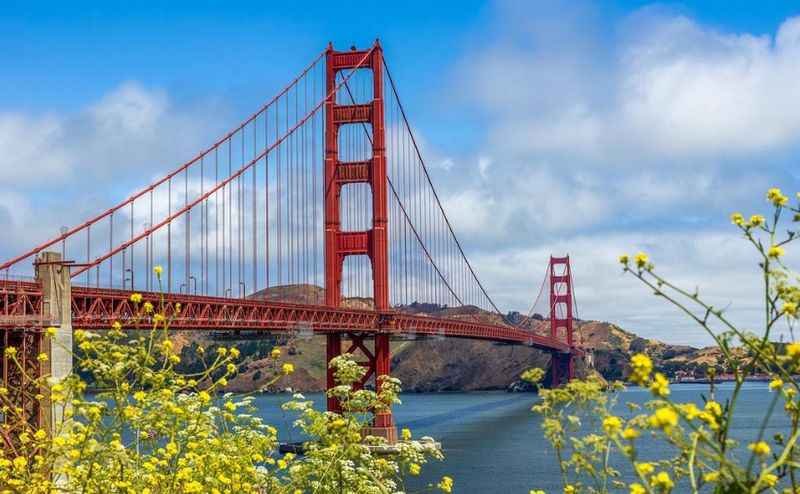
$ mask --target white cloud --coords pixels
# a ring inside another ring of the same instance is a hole
[[[478,170],[480,175],[483,179],[487,179],[489,170],[492,164],[492,160],[488,157],[482,156],[478,160]]]
[[[153,172],[161,173],[195,155],[214,133],[219,124],[208,118],[200,118],[209,114],[210,108],[204,101],[192,107],[176,107],[163,90],[150,90],[135,82],[127,82],[114,89],[83,110],[73,114],[35,116],[18,113],[0,113],[0,170],[19,187],[35,186],[40,192],[43,187],[63,190],[64,186],[79,183],[88,175],[93,176],[94,182],[146,176]]]
[[[520,153],[556,153],[593,159],[633,161],[632,157],[652,159],[699,157],[726,157],[772,150],[797,143],[800,136],[800,41],[800,17],[786,19],[773,37],[720,32],[682,16],[666,16],[647,9],[630,17],[619,29],[622,33],[618,38],[595,40],[583,33],[591,19],[565,19],[561,29],[574,33],[575,41],[549,35],[538,23],[533,26],[516,18],[512,8],[498,9],[504,32],[499,31],[495,41],[470,56],[469,67],[481,66],[477,77],[466,78],[469,95],[485,110],[500,117],[489,133],[496,146],[505,145]]]
[[[34,117],[18,114],[0,114],[0,166],[4,179],[9,183],[27,183],[35,180],[40,181],[44,178],[58,180],[69,174],[69,153],[58,144],[63,138],[63,121],[52,115]]]
[[[160,175],[192,157],[218,133],[219,122],[206,116],[220,113],[222,108],[210,113],[211,107],[203,101],[188,107],[177,107],[163,90],[145,88],[136,82],[127,82],[112,90],[84,109],[71,114],[50,114],[39,116],[20,113],[0,113],[0,169],[6,182],[13,185],[13,190],[3,190],[0,206],[0,226],[15,233],[0,241],[0,258],[6,259],[55,236],[63,225],[75,225],[115,203],[132,187],[138,189],[153,175]]]
[[[743,328],[754,329],[760,327],[763,317],[761,285],[757,257],[751,246],[731,229],[727,231],[698,233],[674,231],[665,231],[645,237],[636,233],[607,232],[550,241],[530,248],[499,248],[492,252],[473,253],[473,263],[501,308],[524,311],[530,306],[540,287],[550,255],[571,255],[578,309],[580,317],[612,321],[643,336],[674,343],[686,343],[701,346],[711,344],[712,340],[703,330],[663,299],[653,296],[652,291],[632,277],[624,275],[617,259],[621,253],[643,250],[649,253],[661,275],[690,291],[698,288],[701,296],[719,308],[726,308],[726,315]],[[547,313],[547,301],[537,307],[538,312]],[[787,335],[784,327],[778,334]]]
[[[728,215],[737,209],[748,213],[765,211],[764,190],[775,183],[791,191],[798,190],[796,164],[789,158],[800,145],[800,19],[786,19],[772,36],[724,32],[682,16],[648,7],[611,24],[591,2],[558,2],[534,6],[503,2],[495,4],[493,23],[482,27],[481,45],[467,47],[463,62],[447,92],[485,116],[485,139],[474,156],[453,158],[464,162],[491,155],[491,174],[480,168],[473,178],[441,183],[457,234],[470,237],[469,252],[484,283],[504,309],[525,310],[536,293],[549,255],[572,254],[583,316],[617,322],[644,335],[678,343],[709,344],[680,314],[652,297],[648,290],[619,275],[618,254],[642,249],[652,254],[661,272],[691,288],[697,282],[719,307],[732,303],[732,314],[746,326],[755,327],[760,322],[755,264],[746,247],[729,229]]]

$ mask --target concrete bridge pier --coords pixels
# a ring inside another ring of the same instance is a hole
[[[42,290],[41,314],[43,327],[56,327],[55,337],[47,338],[40,332],[41,351],[48,356],[48,360],[42,363],[41,373],[48,375],[51,385],[62,381],[72,372],[73,360],[73,343],[71,282],[69,266],[64,264],[60,252],[44,252],[38,256],[35,265],[36,279]],[[63,421],[65,407],[51,403],[45,392],[46,397],[43,401],[41,415],[43,422],[42,427],[48,427],[52,432],[55,425]]]

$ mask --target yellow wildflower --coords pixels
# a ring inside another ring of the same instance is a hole
[[[40,362],[45,362],[49,360],[48,356],[46,353],[42,352],[37,355],[37,360]]]
[[[782,247],[773,245],[768,249],[767,254],[768,257],[775,258],[777,259],[785,254],[785,250]]]
[[[722,408],[720,404],[716,401],[710,400],[705,404],[705,410],[717,417],[722,416]]]
[[[744,224],[744,218],[742,214],[737,212],[738,213],[734,213],[731,215],[731,219],[732,223],[738,226],[743,226]]]
[[[183,492],[187,494],[195,494],[203,492],[203,485],[196,480],[192,480],[192,481],[184,483],[183,488]]]
[[[622,437],[627,440],[630,440],[635,439],[640,436],[640,432],[633,428],[629,427],[622,431]]]
[[[652,360],[647,355],[639,353],[634,355],[631,359],[632,372],[629,377],[631,381],[637,384],[644,384],[649,378],[653,368]]]
[[[130,295],[130,301],[136,304],[141,303],[143,299],[142,295],[139,293],[134,293]]]
[[[163,271],[163,270],[162,266],[158,265],[157,265],[153,267],[153,271],[156,275],[156,276],[160,277]]]
[[[28,464],[28,461],[26,457],[22,456],[17,456],[19,457],[14,458],[13,462],[12,462],[15,470],[20,471],[25,470]]]
[[[694,403],[687,403],[678,406],[685,416],[687,420],[691,421],[698,417],[702,413]]]
[[[421,469],[420,465],[416,463],[413,463],[409,465],[409,473],[412,475],[416,476],[420,474],[421,470]]]
[[[778,480],[778,477],[774,474],[770,473],[766,473],[762,475],[760,480],[764,482],[767,486],[771,487],[775,486]]]
[[[763,225],[765,222],[765,218],[761,215],[756,214],[751,216],[748,223],[749,226],[756,227]]]
[[[145,302],[143,305],[143,311],[148,314],[153,312],[154,308],[153,304],[149,302]]]
[[[670,394],[669,383],[666,377],[661,373],[655,373],[653,381],[650,386],[650,391],[656,396],[661,397],[665,397]]]
[[[235,347],[231,347],[229,351],[231,357],[234,359],[238,358],[240,355],[240,351]]]
[[[650,474],[654,471],[655,467],[652,463],[648,463],[635,463],[635,468],[638,474],[642,476],[646,476]]]
[[[619,257],[619,262],[624,265],[627,265],[629,262],[629,256],[626,254],[624,254]]]
[[[13,357],[16,355],[17,351],[15,347],[7,347],[4,352],[4,354],[8,357]]]
[[[603,424],[602,426],[605,432],[610,435],[614,435],[620,431],[622,426],[622,422],[620,418],[615,416],[608,416],[603,420]]]
[[[771,451],[770,446],[765,441],[761,441],[754,443],[750,443],[747,448],[755,454],[759,456],[764,456],[768,455]]]
[[[674,484],[672,480],[667,472],[662,471],[657,474],[650,479],[651,485],[658,488],[668,492],[673,488]]]
[[[408,441],[411,440],[412,436],[411,430],[407,428],[403,428],[401,432],[401,436],[404,441]]]
[[[649,418],[650,425],[654,427],[661,427],[665,432],[669,432],[671,428],[677,425],[679,417],[675,411],[669,407],[664,406],[656,410],[656,412]]]
[[[286,375],[288,375],[294,372],[294,368],[293,364],[289,363],[284,363],[282,367],[282,372]]]
[[[769,389],[772,390],[778,390],[783,388],[784,384],[783,380],[779,378],[774,378],[769,384]]]
[[[47,328],[46,328],[45,332],[47,336],[52,337],[56,336],[57,330],[57,328],[51,326]]]
[[[787,196],[783,195],[779,188],[770,188],[767,193],[767,199],[771,202],[776,206],[783,206],[787,204],[789,199]]]
[[[271,358],[276,359],[277,359],[280,357],[281,353],[281,349],[277,347],[275,347],[271,350],[270,354]]]
[[[211,398],[209,394],[205,391],[201,391],[198,393],[198,397],[203,403],[207,403],[209,402]]]
[[[709,472],[704,474],[702,479],[706,482],[716,482],[719,478],[719,472],[717,471],[712,471],[714,472]]]
[[[646,490],[641,484],[637,483],[632,483],[629,487],[630,491],[628,492],[631,494],[646,494]]]
[[[453,485],[453,479],[448,476],[443,476],[441,480],[438,484],[439,489],[446,493],[451,493]]]
[[[636,264],[638,268],[643,268],[648,264],[649,260],[649,259],[648,255],[643,252],[638,252],[640,253],[637,253],[634,259]]]
[[[782,307],[782,312],[790,316],[794,317],[798,315],[798,304],[794,302],[785,302]]]

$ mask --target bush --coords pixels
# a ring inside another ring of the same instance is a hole
[[[299,413],[297,424],[308,436],[307,455],[279,454],[277,430],[257,417],[252,395],[234,395],[224,392],[228,379],[237,374],[240,352],[234,347],[217,346],[212,352],[199,346],[194,349],[203,366],[187,373],[176,370],[181,361],[169,338],[170,320],[164,314],[180,314],[180,306],[166,307],[163,297],[158,309],[135,293],[131,298],[141,322],[151,322],[149,331],[131,338],[117,322],[110,330],[97,333],[76,330],[74,336],[78,349],[74,357],[77,371],[60,382],[28,376],[64,413],[55,420],[52,431],[33,428],[10,398],[22,390],[0,388],[0,410],[8,419],[5,432],[13,431],[17,439],[12,450],[0,450],[0,492],[51,493],[302,493],[387,493],[401,490],[407,475],[418,475],[423,464],[442,455],[431,443],[412,441],[410,431],[403,430],[404,439],[393,456],[378,456],[368,445],[380,444],[382,439],[362,435],[374,412],[398,402],[399,381],[387,379],[380,393],[353,388],[366,371],[346,355],[333,361],[339,385],[331,392],[345,405],[343,414],[319,411],[299,394],[284,406]],[[271,384],[295,369],[286,362],[280,369],[273,366]],[[103,391],[93,395],[86,393],[85,375]],[[16,349],[9,347],[5,354],[19,367]],[[438,486],[449,493],[453,482],[444,480]],[[276,363],[280,353],[277,348],[270,353]],[[54,336],[56,328],[48,328],[47,335]]]
[[[544,435],[554,448],[560,465],[565,493],[586,492],[592,493],[625,492],[636,494],[670,492],[681,481],[681,492],[749,493],[768,492],[800,492],[798,442],[800,417],[799,386],[795,376],[800,372],[800,342],[781,344],[773,342],[776,325],[785,322],[791,335],[800,313],[800,277],[785,264],[785,251],[798,235],[797,225],[800,220],[800,206],[789,206],[789,198],[778,189],[769,189],[767,197],[773,208],[770,220],[756,214],[747,219],[737,212],[730,219],[754,249],[763,281],[763,325],[758,333],[745,331],[727,316],[724,310],[704,301],[699,293],[679,287],[660,275],[646,253],[620,257],[624,271],[646,285],[657,296],[672,304],[712,337],[721,350],[721,361],[707,369],[711,378],[720,369],[727,369],[736,377],[730,398],[718,402],[713,378],[702,406],[671,400],[669,383],[664,375],[653,372],[653,364],[649,356],[639,353],[632,358],[629,382],[648,388],[654,398],[643,408],[629,402],[630,413],[622,417],[617,406],[622,383],[614,383],[607,387],[597,379],[576,380],[559,389],[541,391],[542,400],[533,410],[542,415]],[[748,444],[744,461],[738,460],[739,444],[730,435],[745,378],[755,373],[769,374],[772,393],[758,427],[756,440]],[[771,438],[765,437],[767,424],[775,413],[783,413],[791,427]],[[642,441],[659,444],[662,456],[654,461],[639,458],[639,446]],[[627,480],[621,474],[622,467],[631,472]],[[787,215],[791,217],[787,228],[782,226]],[[722,332],[712,331],[714,325],[724,327]]]

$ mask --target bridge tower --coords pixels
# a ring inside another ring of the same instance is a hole
[[[573,293],[571,269],[569,256],[561,257],[550,256],[548,272],[550,283],[550,338],[558,339],[562,330],[565,334],[566,340],[571,350],[575,349],[573,321]],[[556,387],[574,378],[574,352],[563,353],[552,351],[551,368],[552,387]]]
[[[375,310],[381,312],[389,310],[387,177],[385,147],[382,49],[377,40],[371,51],[335,51],[330,44],[326,54],[326,75],[325,132],[324,196],[325,206],[325,283],[326,305],[339,308],[341,302],[341,289],[344,261],[347,256],[366,255],[371,261]],[[367,183],[372,191],[372,229],[365,231],[342,231],[340,217],[341,192],[344,184]],[[336,76],[339,71],[355,69],[367,54],[367,58],[358,68],[371,70],[373,85],[372,101],[358,104],[340,104],[336,98]],[[372,154],[367,160],[357,162],[340,160],[338,143],[340,127],[351,124],[371,125]],[[353,349],[358,348],[367,356],[368,377],[374,373],[378,391],[381,376],[389,376],[391,359],[388,333],[377,332],[374,337],[374,351],[370,352],[363,344],[364,335],[352,334]],[[371,434],[383,436],[390,442],[396,441],[396,430],[391,412],[376,413]],[[328,333],[327,338],[327,363],[342,353],[342,333]],[[334,411],[341,410],[336,399],[328,398],[328,409]],[[329,366],[327,377],[328,390],[335,385],[333,373]]]

